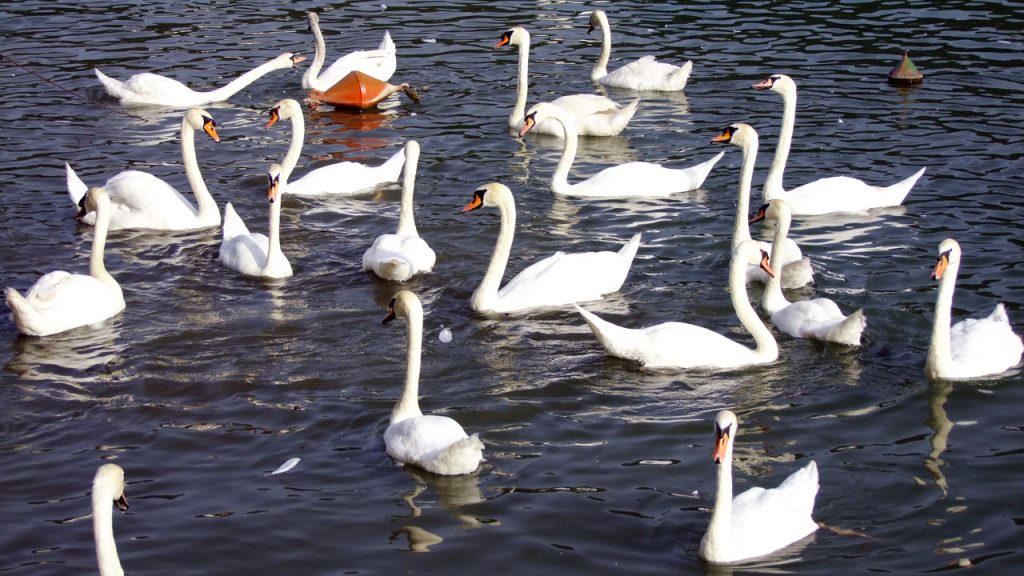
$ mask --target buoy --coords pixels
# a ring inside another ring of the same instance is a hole
[[[419,95],[406,82],[396,86],[358,71],[353,71],[325,91],[311,90],[306,101],[310,108],[315,108],[324,103],[339,107],[361,109],[367,109],[375,106],[381,101],[396,92],[405,92],[414,102],[420,102]]]
[[[894,84],[917,84],[923,82],[923,76],[911,60],[909,56],[909,51],[905,51],[899,65],[891,70],[888,75],[889,81]]]

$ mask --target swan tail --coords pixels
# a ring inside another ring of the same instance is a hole
[[[892,206],[897,206],[901,204],[912,188],[925,171],[924,167],[909,177],[888,187],[883,188],[882,191],[890,198]]]
[[[390,35],[389,31],[385,31],[384,35],[381,42],[378,47],[379,50],[391,51],[392,52],[396,51],[396,47]]]
[[[622,358],[640,360],[640,355],[633,350],[634,347],[629,345],[632,336],[633,330],[615,325],[603,319],[574,303],[575,308],[582,316],[589,326],[591,330],[600,343],[610,355]]]
[[[484,459],[482,453],[484,444],[477,433],[455,442],[442,451],[428,466],[424,466],[427,470],[438,474],[451,475],[467,474],[474,471]]]
[[[233,207],[232,203],[228,202],[225,207],[223,226],[223,240],[229,240],[241,235],[248,235],[249,232],[244,222],[237,213]]]
[[[81,201],[84,197],[87,191],[88,187],[77,175],[69,163],[65,162],[66,176],[66,184],[68,193],[74,207],[77,210]]]
[[[794,513],[811,517],[813,511],[814,501],[819,488],[819,476],[816,462],[813,460],[804,467],[794,472],[779,485],[777,489],[781,492],[786,492],[794,497],[787,499],[794,508]]]
[[[403,146],[387,160],[378,167],[386,174],[386,181],[396,182],[401,175],[405,160],[405,150]]]
[[[993,311],[988,318],[994,322],[1000,323],[1009,324],[1010,322],[1003,303],[998,303],[995,307]]]
[[[828,332],[825,339],[831,342],[852,346],[859,346],[861,343],[861,335],[867,323],[866,318],[862,309],[858,309],[837,325]]]
[[[628,270],[639,248],[642,234],[638,232],[629,239],[618,252],[618,256],[622,259],[625,264],[626,270]]]
[[[40,331],[33,327],[42,324],[42,320],[38,312],[27,300],[24,296],[15,289],[8,287],[5,292],[7,306],[12,310],[11,319],[20,331],[24,334],[36,336],[45,335]]]
[[[691,190],[699,188],[703,183],[713,168],[724,155],[724,151],[719,153],[709,160],[692,167],[687,171],[691,173],[693,182]]]
[[[402,282],[407,280],[414,275],[414,270],[411,264],[403,258],[393,257],[382,261],[374,262],[372,268],[376,275],[385,279]]]
[[[110,77],[101,72],[97,67],[94,71],[96,76],[105,89],[108,95],[120,99],[124,90],[123,86],[123,82]]]
[[[683,90],[692,71],[693,63],[692,61],[688,60],[676,71],[669,75],[669,84],[676,90]]]

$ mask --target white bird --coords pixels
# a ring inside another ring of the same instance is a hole
[[[576,309],[584,318],[594,334],[609,355],[639,362],[645,366],[655,368],[684,368],[731,369],[772,362],[778,358],[778,346],[771,332],[760,319],[748,300],[745,282],[746,267],[749,262],[758,262],[771,274],[768,254],[754,241],[748,240],[740,243],[733,251],[729,277],[729,291],[735,312],[741,323],[754,337],[757,346],[752,349],[723,335],[696,325],[677,322],[668,322],[641,329],[632,329],[618,326],[601,318],[577,305]]]
[[[641,91],[682,91],[685,87],[693,66],[692,60],[679,66],[657,61],[653,55],[648,55],[631,62],[609,73],[607,67],[611,51],[611,35],[609,23],[605,11],[595,10],[591,13],[588,35],[596,28],[600,28],[602,35],[602,47],[600,57],[592,69],[591,79],[607,86],[618,87]]]
[[[783,294],[780,279],[776,276],[768,279],[762,294],[761,306],[770,316],[773,325],[783,332],[797,338],[812,339],[859,347],[861,341],[861,335],[866,325],[863,309],[859,309],[848,316],[843,314],[835,302],[826,298],[789,302]],[[763,206],[751,222],[766,218],[776,220],[776,228],[771,256],[773,267],[782,257],[780,246],[784,245],[791,221],[791,215],[787,202],[775,198]]]
[[[260,233],[251,233],[236,212],[230,202],[226,205],[221,244],[219,251],[219,261],[226,266],[244,275],[268,278],[285,278],[293,275],[292,267],[280,247],[280,214],[282,201],[281,192],[286,186],[288,174],[277,164],[272,164],[268,172],[268,236]]]
[[[430,272],[436,260],[436,254],[418,234],[414,218],[413,195],[420,148],[416,141],[408,140],[405,146],[404,177],[398,226],[395,233],[382,235],[376,238],[370,248],[364,253],[362,261],[364,271],[372,271],[378,276],[385,279],[404,282],[416,274]]]
[[[83,204],[86,210],[95,211],[97,215],[90,255],[89,274],[73,274],[60,270],[48,273],[40,277],[24,296],[12,288],[6,288],[6,302],[11,311],[11,319],[22,334],[33,336],[46,336],[101,322],[118,314],[125,309],[125,301],[120,287],[117,282],[107,271],[104,264],[104,253],[110,218],[111,204],[107,192],[102,188],[91,188],[86,194]]]
[[[92,501],[93,529],[99,572],[101,576],[125,576],[120,562],[113,533],[112,504],[117,506],[122,512],[128,510],[128,504],[124,494],[125,480],[123,468],[113,463],[105,463],[98,468],[94,477],[91,497]]]
[[[718,465],[715,503],[707,530],[700,544],[699,554],[702,559],[715,564],[735,563],[767,555],[812,534],[819,527],[812,517],[815,498],[819,488],[817,467],[814,461],[791,474],[778,487],[769,489],[753,487],[733,498],[732,471],[733,443],[738,430],[737,416],[729,410],[723,410],[716,415],[714,461]]]
[[[608,97],[595,94],[573,94],[557,98],[551,102],[565,111],[575,122],[573,126],[576,134],[591,136],[616,136],[625,128],[636,112],[640,99],[635,99],[624,108]],[[495,48],[513,44],[519,47],[518,76],[516,100],[508,122],[511,130],[520,131],[523,125],[525,113],[528,87],[528,69],[530,42],[530,34],[524,27],[514,27],[503,33]],[[555,122],[543,122],[535,129],[537,133],[564,138],[563,127]]]
[[[384,82],[391,78],[397,68],[396,49],[389,32],[385,31],[383,39],[376,50],[353,51],[343,56],[321,72],[326,59],[326,46],[319,24],[319,16],[313,12],[307,12],[309,30],[315,37],[315,56],[302,79],[302,88],[326,91],[352,71],[359,71]]]
[[[874,208],[899,206],[925,170],[921,169],[906,179],[887,187],[872,186],[858,179],[844,176],[822,178],[788,191],[783,188],[783,174],[789,153],[795,121],[797,92],[795,82],[787,75],[777,74],[751,86],[760,90],[768,89],[782,95],[784,103],[784,113],[776,152],[763,188],[763,202],[780,197],[788,202],[794,215],[817,215],[835,212],[860,212]]]
[[[373,167],[350,161],[337,162],[311,170],[301,177],[287,182],[287,189],[281,189],[290,195],[303,196],[336,195],[350,195],[359,193],[383,183],[397,181],[401,173],[405,157],[405,150],[398,150],[386,162]],[[277,102],[271,110],[267,128],[271,127],[280,120],[291,120],[292,133],[289,148],[281,164],[283,171],[290,175],[297,164],[302,151],[304,136],[304,120],[300,104],[293,99],[284,99]]]
[[[749,209],[752,178],[758,150],[758,134],[750,125],[740,123],[728,126],[717,136],[713,138],[712,142],[730,143],[740,147],[743,153],[731,247],[735,248],[741,241],[752,239],[749,228]],[[781,276],[781,280],[783,288],[797,288],[813,282],[813,272],[809,258],[805,258],[796,242],[786,237],[780,259],[772,263],[774,271]],[[746,282],[767,282],[769,277],[758,265],[752,265],[747,268]],[[762,249],[768,253],[772,253],[772,243],[759,241]],[[777,263],[782,262],[781,269]]]
[[[200,106],[211,103],[225,101],[269,72],[280,69],[292,68],[306,58],[292,53],[283,53],[275,58],[245,73],[221,88],[205,92],[195,91],[179,81],[163,76],[147,72],[133,75],[127,81],[119,81],[104,74],[98,69],[93,70],[109,95],[118,99],[125,104],[146,104],[176,107]]]
[[[640,233],[635,234],[617,253],[609,251],[572,253],[558,252],[525,268],[498,290],[506,268],[514,237],[516,218],[515,202],[511,191],[502,183],[489,183],[476,190],[473,199],[462,211],[466,212],[483,207],[497,207],[501,217],[500,230],[488,268],[470,303],[472,310],[483,313],[506,313],[544,307],[557,307],[580,301],[600,300],[604,295],[618,291],[624,282],[640,243]]]
[[[520,135],[527,133],[537,126],[543,126],[546,121],[555,121],[563,127],[567,135],[564,139],[563,151],[552,177],[551,188],[555,194],[594,197],[645,197],[666,196],[673,193],[694,190],[700,187],[713,167],[724,154],[723,152],[700,164],[687,168],[668,168],[651,162],[630,162],[605,168],[597,174],[575,184],[569,184],[567,178],[576,154],[578,140],[572,117],[560,107],[548,102],[542,102],[533,106],[526,115]]]
[[[414,465],[436,474],[447,475],[468,474],[477,469],[483,458],[482,451],[484,446],[477,433],[469,437],[460,424],[452,418],[436,415],[423,415],[419,406],[418,396],[422,341],[423,315],[422,305],[414,293],[404,290],[397,293],[391,301],[384,324],[396,318],[404,318],[407,323],[407,364],[405,384],[400,398],[392,410],[389,425],[384,433],[384,438],[387,454],[399,462]]]
[[[220,141],[215,121],[208,112],[200,108],[192,108],[183,115],[180,138],[182,157],[186,175],[196,201],[195,206],[175,188],[157,177],[145,172],[134,170],[123,171],[109,179],[102,187],[108,192],[111,202],[110,229],[190,230],[220,225],[220,211],[209,191],[198,166],[195,148],[195,132],[200,129],[216,142]],[[79,213],[78,220],[91,225],[96,222],[96,213],[82,210],[82,203],[87,187],[67,162],[65,163],[68,194]]]
[[[927,376],[934,379],[971,379],[1000,374],[1018,365],[1024,348],[1020,336],[1014,333],[1003,304],[999,303],[988,317],[962,320],[951,327],[951,310],[956,281],[961,259],[961,248],[954,239],[944,239],[938,247],[939,255],[932,276],[932,280],[940,280],[929,349],[925,369]]]

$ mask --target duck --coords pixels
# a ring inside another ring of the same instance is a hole
[[[297,196],[350,195],[361,193],[380,184],[397,181],[401,173],[405,157],[405,149],[400,149],[381,165],[369,166],[360,163],[348,161],[332,163],[312,170],[296,180],[287,182],[287,189],[281,189],[288,194]],[[304,138],[304,120],[301,106],[295,99],[287,98],[276,102],[270,110],[266,127],[270,128],[282,120],[290,120],[292,132],[289,148],[281,163],[282,171],[290,175],[297,164],[302,150]]]
[[[540,102],[529,109],[520,132],[521,136],[547,121],[552,120],[561,125],[567,135],[564,139],[563,150],[551,180],[551,191],[560,195],[590,197],[663,197],[674,193],[695,190],[701,186],[713,167],[724,156],[723,152],[700,164],[686,168],[668,168],[651,162],[630,162],[609,167],[585,180],[572,184],[568,183],[567,178],[576,154],[578,140],[573,118],[560,107],[548,102]]]
[[[573,94],[557,98],[551,102],[561,108],[575,120],[573,126],[576,134],[583,136],[614,136],[621,133],[635,114],[640,102],[639,97],[623,107],[606,96],[594,94]],[[530,34],[524,27],[516,26],[503,33],[495,48],[510,45],[519,46],[517,96],[508,124],[511,130],[523,134],[521,130],[524,122],[528,85],[528,70],[530,43]],[[565,138],[563,126],[555,122],[546,122],[535,128],[536,133]]]
[[[423,324],[423,309],[419,298],[411,291],[401,290],[391,300],[388,313],[382,323],[388,323],[397,318],[405,318],[407,326],[407,358],[406,377],[402,393],[391,413],[389,423],[384,433],[386,453],[399,463],[413,465],[435,474],[444,475],[462,475],[474,472],[484,459],[483,452],[484,445],[478,434],[468,435],[457,421],[449,417],[437,415],[423,415],[418,400]]]
[[[755,129],[748,124],[738,123],[725,127],[720,134],[712,139],[712,143],[729,143],[741,148],[743,155],[737,197],[732,244],[733,249],[741,242],[752,238],[749,227],[749,209],[752,178],[758,150],[758,135]],[[787,289],[798,288],[813,283],[813,270],[809,258],[804,257],[802,251],[796,242],[786,237],[780,257],[773,262],[773,268],[781,277],[782,286]],[[748,267],[746,278],[748,284],[754,282],[766,283],[770,277],[757,265],[753,264]],[[758,241],[763,250],[771,255],[773,248],[770,242]]]
[[[401,282],[406,281],[418,273],[427,273],[431,271],[436,261],[436,254],[418,234],[414,218],[413,197],[420,147],[416,140],[408,140],[405,145],[404,176],[399,221],[395,233],[382,235],[376,238],[371,246],[362,256],[363,271],[371,271],[381,278]]]
[[[232,96],[271,71],[292,68],[297,64],[305,60],[303,56],[289,52],[281,54],[273,59],[249,71],[222,87],[211,91],[195,91],[179,81],[160,75],[148,72],[136,74],[125,81],[120,81],[108,76],[96,68],[94,72],[108,94],[113,97],[119,99],[122,104],[155,105],[173,107],[186,107],[199,106],[228,100]]]
[[[72,274],[62,270],[54,271],[41,276],[25,295],[10,287],[6,288],[6,302],[11,311],[10,317],[20,333],[29,336],[49,336],[85,326],[90,326],[104,321],[121,313],[126,306],[121,287],[105,268],[104,254],[112,208],[110,198],[106,190],[100,187],[95,187],[88,190],[83,200],[84,209],[97,212],[90,255],[89,274]]]
[[[479,313],[496,314],[563,306],[579,301],[599,300],[605,295],[619,290],[623,284],[639,247],[641,234],[637,233],[617,252],[608,251],[567,253],[558,252],[525,268],[499,289],[506,268],[514,237],[516,220],[515,202],[511,190],[503,184],[491,181],[474,191],[473,198],[463,209],[463,214],[484,207],[497,207],[501,217],[500,230],[488,268],[479,286],[470,298],[471,309]]]
[[[859,346],[866,321],[863,309],[859,309],[848,316],[843,313],[835,302],[826,298],[789,302],[784,296],[780,280],[777,276],[768,279],[762,294],[761,306],[770,315],[772,324],[781,331],[795,338],[810,339],[850,346]],[[776,228],[771,256],[773,267],[779,260],[792,218],[788,204],[783,200],[776,198],[763,205],[752,219],[751,223],[766,219],[776,220]]]
[[[226,206],[221,242],[218,259],[225,266],[247,276],[277,279],[290,277],[294,274],[290,262],[281,250],[280,233],[281,190],[286,188],[288,173],[283,170],[281,165],[275,163],[271,165],[268,171],[268,186],[266,195],[268,202],[268,236],[260,233],[251,233],[230,202]]]
[[[194,106],[183,115],[180,138],[182,157],[186,175],[196,201],[195,205],[171,185],[147,172],[131,170],[121,172],[107,180],[103,186],[111,200],[110,230],[141,229],[172,231],[191,230],[219,226],[221,219],[219,207],[209,191],[198,166],[195,145],[195,132],[201,130],[215,142],[221,141],[213,117],[204,109]],[[66,181],[69,197],[78,212],[77,219],[85,224],[96,225],[96,212],[84,210],[83,201],[88,188],[69,163],[65,162]]]
[[[623,88],[640,91],[682,91],[685,87],[692,70],[693,62],[689,60],[680,66],[657,61],[654,55],[646,55],[609,73],[607,67],[611,51],[611,35],[609,23],[606,13],[602,10],[592,10],[587,35],[599,28],[602,35],[602,47],[599,59],[592,68],[591,79],[606,86]]]
[[[119,557],[113,532],[112,504],[123,512],[128,510],[128,504],[124,494],[125,482],[125,472],[118,464],[106,463],[98,467],[93,479],[92,496],[92,510],[94,539],[100,576],[125,576]]]
[[[377,49],[356,51],[351,52],[338,59],[327,68],[322,70],[326,57],[326,45],[319,24],[319,15],[311,10],[307,15],[309,31],[315,36],[315,56],[302,78],[302,88],[308,90],[312,89],[326,91],[337,82],[353,71],[359,71],[385,82],[393,76],[397,67],[397,56],[396,47],[388,31],[384,31],[384,36]]]
[[[813,460],[787,477],[777,488],[753,487],[733,498],[732,473],[733,445],[738,429],[738,419],[731,410],[722,410],[715,417],[715,446],[712,457],[717,467],[717,491],[710,521],[699,548],[699,558],[714,564],[736,563],[764,556],[783,548],[814,533],[819,526],[811,517],[819,486],[818,468]]]
[[[1019,365],[1024,346],[1019,335],[1014,332],[1003,304],[999,302],[990,315],[983,318],[962,320],[951,326],[951,310],[956,281],[961,262],[962,252],[959,243],[951,238],[946,238],[939,244],[937,261],[932,274],[932,280],[940,280],[935,307],[929,348],[925,368],[926,375],[932,379],[962,380],[982,378],[1001,374]]]
[[[870,185],[859,179],[843,176],[822,178],[788,191],[783,188],[783,174],[789,153],[795,121],[796,101],[796,83],[789,76],[782,74],[773,74],[763,81],[753,84],[753,88],[759,90],[770,90],[783,96],[784,113],[776,152],[763,188],[763,202],[780,197],[789,203],[794,216],[810,216],[841,212],[863,212],[875,208],[900,206],[912,188],[925,171],[923,167],[906,179],[886,187]]]
[[[575,306],[597,339],[609,355],[638,362],[645,367],[654,368],[725,370],[773,362],[778,358],[779,352],[777,344],[771,332],[760,319],[748,300],[745,279],[747,262],[758,262],[772,275],[768,253],[763,251],[757,242],[748,239],[740,243],[732,252],[729,279],[729,291],[735,312],[741,323],[754,338],[756,346],[752,348],[706,328],[687,323],[667,322],[641,329],[632,329],[616,325],[579,306]]]

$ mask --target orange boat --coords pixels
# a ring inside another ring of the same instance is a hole
[[[353,71],[325,91],[311,90],[306,101],[310,108],[316,109],[322,102],[337,107],[367,109],[375,106],[381,101],[396,92],[404,92],[414,101],[418,103],[420,99],[415,90],[405,83],[395,86],[358,71]]]

